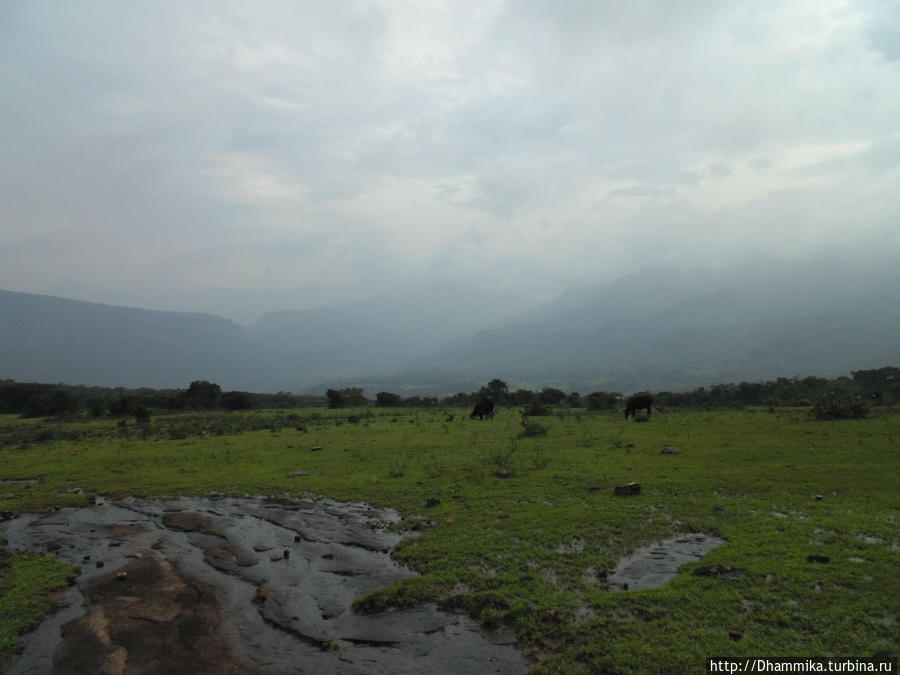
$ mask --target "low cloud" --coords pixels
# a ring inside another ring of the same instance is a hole
[[[153,6],[94,2],[63,6],[13,0],[0,9],[0,144],[0,288],[85,295],[89,299],[160,305],[218,288],[295,289],[305,303],[322,304],[422,283],[422,278],[481,280],[486,287],[520,289],[522,301],[595,278],[606,278],[657,262],[743,261],[754,256],[797,257],[823,250],[898,251],[900,75],[897,5],[887,0],[753,4],[566,2],[317,3],[200,3]]]

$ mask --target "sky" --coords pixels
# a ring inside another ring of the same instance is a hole
[[[160,2],[5,0],[0,3],[0,288],[118,304],[220,313],[247,323],[262,309],[311,307],[439,284],[468,284],[521,305],[549,300],[568,287],[616,278],[648,265],[729,266],[755,259],[804,260],[840,255],[860,262],[900,260],[900,4],[894,0],[617,1],[585,0],[212,1]]]

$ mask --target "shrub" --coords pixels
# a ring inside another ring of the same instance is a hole
[[[134,396],[124,394],[112,400],[108,406],[109,413],[113,416],[118,417],[123,417],[132,415],[136,412],[137,406],[137,402]]]
[[[550,409],[542,403],[538,401],[536,401],[524,407],[523,414],[525,416],[547,416],[551,414]]]
[[[839,391],[824,393],[812,407],[812,413],[816,420],[861,419],[867,417],[870,411],[869,403],[859,396]]]
[[[101,398],[95,397],[88,400],[86,406],[90,415],[93,417],[103,417],[106,413],[106,402]]]
[[[545,435],[547,434],[547,429],[539,422],[533,422],[523,417],[522,422],[523,431],[520,436],[529,437],[533,437]]]
[[[399,394],[383,391],[376,394],[376,405],[382,407],[396,407],[401,404],[402,398]]]
[[[231,391],[221,394],[221,407],[228,410],[251,410],[258,408],[258,400],[256,396],[250,392],[240,391]]]

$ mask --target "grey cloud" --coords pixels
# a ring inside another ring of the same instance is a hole
[[[540,1],[395,5],[375,3],[215,2],[160,4],[85,2],[75,5],[13,1],[0,5],[0,146],[0,248],[5,254],[0,286],[40,291],[80,277],[85,293],[106,283],[135,288],[135,297],[231,286],[312,289],[305,297],[357,297],[371,290],[362,269],[369,265],[388,287],[426,274],[482,279],[495,285],[521,283],[524,297],[534,276],[555,287],[596,274],[612,275],[662,257],[696,260],[702,250],[730,260],[756,253],[793,253],[884,230],[896,215],[900,67],[895,46],[896,4],[858,0],[836,7],[816,2],[766,3]],[[29,264],[16,263],[9,251],[28,251]],[[857,237],[858,246],[874,246],[872,237]]]
[[[724,162],[715,162],[708,166],[707,170],[710,175],[716,178],[723,178],[732,177],[734,174],[734,168],[730,165]]]
[[[647,185],[637,185],[624,188],[620,188],[609,192],[608,197],[658,197],[672,192],[659,187]]]

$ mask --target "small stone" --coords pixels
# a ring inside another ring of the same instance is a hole
[[[432,496],[427,499],[426,504],[426,508],[432,508],[439,505],[441,502],[439,498]]]
[[[675,455],[680,454],[680,449],[676,447],[671,446],[667,446],[662,449],[661,454],[670,455]]]
[[[614,492],[615,496],[628,496],[640,494],[642,489],[641,485],[635,481],[627,484],[615,487]]]
[[[747,570],[741,567],[728,566],[717,564],[713,564],[696,568],[693,572],[693,575],[698,576],[716,577],[726,579],[737,579],[743,576]]]

